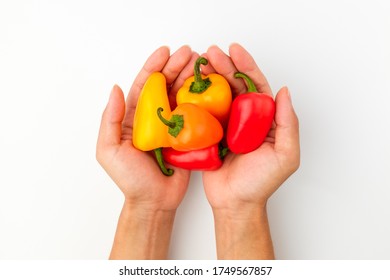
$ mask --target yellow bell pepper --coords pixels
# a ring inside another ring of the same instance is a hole
[[[150,151],[162,147],[170,147],[167,134],[167,128],[160,120],[156,112],[160,106],[164,109],[163,115],[167,118],[170,116],[171,111],[167,93],[165,76],[159,72],[155,72],[148,78],[140,94],[135,112],[133,126],[133,145],[138,149],[144,151]]]
[[[232,95],[229,83],[227,81],[222,75],[216,73],[212,73],[207,76],[202,75],[200,72],[200,64],[207,65],[209,61],[205,58],[200,56],[195,63],[194,68],[194,76],[188,78],[178,92],[176,96],[176,100],[178,105],[185,103],[191,103],[203,108],[216,117],[223,127],[227,126],[232,100]]]
[[[134,147],[142,151],[149,151],[154,150],[158,163],[163,173],[169,176],[173,174],[173,170],[165,168],[161,154],[162,147],[171,147],[168,138],[167,127],[161,121],[156,113],[158,108],[162,107],[164,110],[163,114],[165,118],[169,118],[171,111],[167,94],[166,79],[164,75],[158,71],[149,76],[139,96],[134,116],[132,140]]]

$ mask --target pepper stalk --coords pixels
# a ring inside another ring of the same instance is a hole
[[[162,115],[161,113],[163,110],[162,106],[157,109],[157,114],[160,120],[167,126],[168,126],[168,133],[174,137],[177,137],[180,132],[183,128],[184,124],[184,119],[182,115],[173,115],[170,120],[165,119]]]
[[[162,152],[162,148],[156,148],[158,149],[154,149],[154,154],[155,152],[156,159],[161,170],[164,175],[168,176],[172,176],[174,172],[174,170],[166,167],[164,163]]]
[[[243,78],[247,84],[247,92],[257,92],[257,89],[254,83],[250,77],[244,73],[240,72],[236,72],[234,75],[235,78]]]
[[[200,68],[200,64],[205,65],[209,64],[207,59],[203,57],[199,57],[196,61],[194,67],[194,82],[191,83],[189,90],[192,93],[196,94],[200,94],[207,90],[211,85],[212,83],[209,78],[203,79],[201,75]]]

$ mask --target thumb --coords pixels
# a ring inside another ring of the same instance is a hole
[[[283,87],[283,88],[279,90],[275,99],[276,105],[275,124],[276,122],[275,141],[275,151],[283,155],[294,162],[299,162],[300,149],[299,140],[299,122],[296,114],[293,107],[291,99],[290,93],[287,87]]]
[[[121,143],[122,123],[124,117],[125,109],[125,102],[123,92],[119,86],[114,85],[111,92],[108,103],[104,111],[102,116],[98,139],[97,146],[97,153],[100,150],[105,150],[108,148],[115,147]]]

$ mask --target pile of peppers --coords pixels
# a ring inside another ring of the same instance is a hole
[[[239,72],[235,73],[235,78],[243,78],[248,86],[247,93],[238,95],[233,101],[230,85],[224,77],[216,73],[212,73],[206,76],[200,73],[200,65],[207,65],[208,60],[201,56],[195,63],[193,76],[187,79],[177,93],[176,98],[177,107],[171,110],[167,92],[165,76],[159,72],[151,73],[140,94],[136,108],[133,125],[133,146],[142,151],[154,151],[159,166],[163,174],[169,176],[173,175],[173,169],[166,168],[165,163],[184,169],[208,171],[220,168],[227,153],[244,154],[257,149],[263,142],[271,128],[275,113],[275,103],[271,96],[258,92],[252,80],[246,74]]]

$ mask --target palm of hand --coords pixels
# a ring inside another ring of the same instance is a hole
[[[168,210],[176,209],[180,203],[186,191],[189,179],[189,172],[181,169],[175,169],[175,176],[168,177],[162,174],[154,157],[153,152],[148,153],[137,150],[132,144],[132,139],[123,140],[117,152],[113,158],[110,166],[112,166],[111,175],[123,193],[127,201],[142,204],[161,209]]]
[[[133,120],[138,98],[144,83],[151,74],[156,71],[162,72],[166,77],[169,99],[173,100],[180,84],[192,73],[191,67],[193,54],[189,47],[185,46],[172,55],[169,54],[169,48],[161,47],[151,55],[138,75],[129,93],[126,103],[122,91],[118,86],[114,86],[109,102],[103,115],[97,148],[97,156],[98,160],[123,193],[127,201],[152,209],[167,210],[173,210],[178,207],[186,191],[190,175],[189,171],[176,168],[173,176],[167,177],[161,172],[152,151],[148,153],[137,150],[132,143]]]
[[[270,131],[266,140],[258,149],[249,153],[240,155],[228,154],[223,165],[219,170],[212,172],[203,172],[203,182],[208,200],[213,208],[227,208],[236,209],[243,203],[265,204],[267,200],[286,179],[299,167],[299,142],[298,121],[292,106],[287,88],[282,88],[278,93],[275,100],[276,104],[276,111],[274,127]],[[212,66],[208,66],[207,71],[220,73],[228,80],[232,88],[232,92],[239,94],[247,91],[247,87],[243,82],[232,77],[232,73],[239,70],[251,76],[258,91],[272,96],[272,92],[265,77],[259,69],[251,55],[244,48],[234,43],[229,49],[229,57],[217,47],[210,47],[207,53]]]
[[[278,156],[274,149],[274,144],[270,142],[265,142],[261,147],[251,153],[239,155],[232,154],[228,154],[223,165],[219,170],[211,172],[204,172],[203,177],[206,195],[210,203],[213,208],[225,208],[237,203],[245,203],[249,202],[258,203],[265,202],[268,197],[275,191],[275,181],[280,181],[280,166]]]

